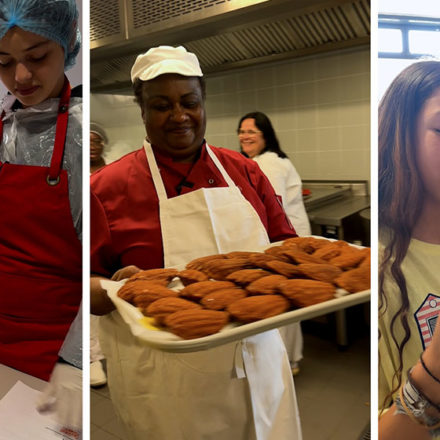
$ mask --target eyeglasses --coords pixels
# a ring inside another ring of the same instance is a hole
[[[247,130],[238,130],[237,132],[238,136],[248,135],[253,136],[258,134],[262,132],[261,131]]]

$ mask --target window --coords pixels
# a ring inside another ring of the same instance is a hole
[[[414,59],[431,56],[435,56],[440,54],[440,19],[400,15],[379,14],[378,36],[379,50],[379,58],[393,58]]]
[[[438,8],[432,8],[433,4],[431,2],[431,10],[422,9],[426,2],[419,3],[412,0],[408,3],[402,0],[380,0],[383,13],[379,13],[378,34],[378,93],[377,97],[379,101],[394,77],[407,66],[420,59],[433,58],[440,58],[440,18],[432,18],[432,15],[440,13]],[[415,16],[418,7],[420,14],[426,14],[422,17]]]

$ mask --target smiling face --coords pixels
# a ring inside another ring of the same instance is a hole
[[[248,157],[252,158],[260,154],[264,150],[265,146],[265,140],[262,133],[255,124],[255,120],[251,118],[247,119],[244,119],[241,124],[238,133],[240,145],[243,152],[247,154]]]
[[[25,106],[30,106],[38,104],[49,98],[58,97],[61,92],[64,81],[64,51],[61,46],[51,40],[33,33],[25,31],[18,27],[14,27],[8,31],[0,41],[0,79],[9,91]]]
[[[167,155],[178,161],[192,161],[197,154],[203,142],[206,125],[206,119],[203,96],[199,80],[195,77],[186,77],[175,74],[165,74],[144,83],[142,91],[142,116],[150,143],[162,153]]]
[[[440,87],[426,101],[419,114],[417,121],[417,149],[416,158],[418,167],[425,190],[425,203],[436,206],[440,206]]]

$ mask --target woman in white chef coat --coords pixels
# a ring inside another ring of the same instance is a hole
[[[311,235],[310,224],[305,209],[302,196],[302,184],[300,176],[287,156],[282,150],[270,120],[263,112],[252,112],[245,115],[240,119],[237,130],[241,151],[245,155],[257,162],[262,171],[268,178],[274,188],[277,195],[281,197],[282,205],[299,236]],[[294,376],[299,373],[299,363],[303,356],[303,339],[299,321],[279,329],[286,347]]]
[[[181,265],[199,256],[236,250],[251,250],[295,234],[277,200],[268,181],[255,164],[233,151],[209,146],[204,139],[206,120],[204,105],[205,93],[201,70],[196,56],[179,47],[160,46],[138,56],[131,71],[136,99],[139,103],[147,137],[142,148],[101,169],[92,175],[91,190],[91,226],[92,312],[103,315],[101,326],[101,344],[107,359],[109,387],[113,403],[126,429],[126,439],[257,440],[302,439],[298,411],[288,360],[278,330],[273,330],[259,335],[202,352],[175,354],[149,348],[136,339],[122,320],[99,283],[100,278],[122,279],[141,269]]]
[[[298,235],[301,236],[311,235],[311,230],[310,225],[303,201],[302,192],[302,184],[301,179],[293,164],[282,150],[270,120],[263,112],[252,112],[245,115],[240,119],[237,132],[240,144],[241,152],[250,158],[256,161],[261,169],[268,178],[274,188],[277,195],[281,197],[283,206]]]

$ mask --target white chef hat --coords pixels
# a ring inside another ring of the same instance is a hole
[[[176,47],[166,46],[159,46],[148,50],[147,52],[138,56],[131,70],[131,79],[133,84],[137,78],[143,81],[151,80],[162,74],[173,73],[185,76],[193,76],[202,77],[203,75],[196,55],[187,51],[183,46]]]

